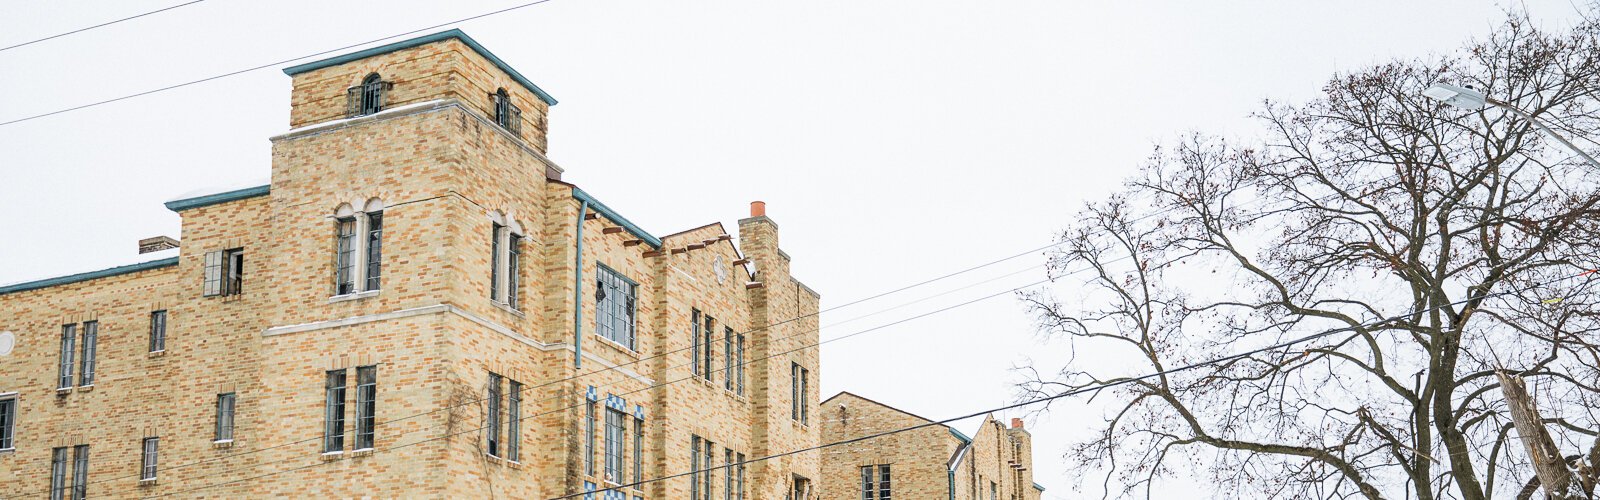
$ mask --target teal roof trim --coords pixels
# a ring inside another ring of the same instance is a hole
[[[196,197],[170,201],[164,204],[166,208],[175,212],[244,199],[260,196],[267,196],[270,192],[270,185],[259,186],[218,193]]]
[[[1033,483],[1032,486],[1035,489],[1041,492],[1045,491],[1045,487],[1042,486],[1037,483]]]
[[[556,105],[558,101],[459,29],[452,29],[446,31],[414,38],[339,56],[284,68],[284,73],[290,76],[401,50],[449,39],[458,39],[511,77],[525,88],[532,92],[549,105]]]
[[[572,192],[574,198],[588,203],[592,209],[619,225],[627,231],[657,249],[661,248],[663,244],[660,239],[650,234],[596,199],[581,189],[574,186]]]
[[[970,444],[973,440],[959,431],[953,428],[947,426],[947,428],[952,435],[963,442],[965,444]]]
[[[0,287],[0,294],[14,293],[92,280],[102,278],[179,265],[179,257],[169,258],[127,265],[100,270],[22,283]]]

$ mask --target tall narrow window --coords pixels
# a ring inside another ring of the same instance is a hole
[[[500,410],[502,376],[492,372],[489,374],[486,419],[487,454],[491,456],[500,456],[501,449],[500,434],[501,428],[500,421],[501,415]]]
[[[231,442],[234,437],[234,426],[237,394],[231,392],[218,395],[216,409],[216,419],[214,433],[214,442]]]
[[[716,320],[709,315],[705,315],[705,325],[704,329],[706,341],[703,345],[703,349],[704,353],[703,358],[705,366],[702,371],[703,377],[706,381],[713,381],[714,351],[714,344],[712,340],[715,335],[715,326]]]
[[[380,75],[373,73],[364,78],[360,85],[347,89],[347,116],[351,117],[360,116],[376,113],[383,110],[385,95],[393,87],[391,82],[383,81]]]
[[[707,473],[701,470],[701,438],[697,435],[691,435],[691,491],[690,500],[701,500],[701,475]]]
[[[691,315],[692,335],[692,349],[691,347],[693,361],[692,366],[692,371],[695,376],[701,376],[702,366],[702,352],[700,347],[702,340],[702,332],[701,319],[702,313],[697,309],[692,309]]]
[[[326,371],[325,398],[325,420],[323,453],[343,452],[344,447],[344,426],[346,399],[346,369]]]
[[[872,466],[860,466],[861,490],[861,500],[875,500],[876,490],[876,480],[875,473]]]
[[[69,448],[65,447],[57,447],[52,449],[51,476],[51,492],[50,496],[51,500],[64,500],[67,488],[66,478],[67,480],[68,454]]]
[[[355,293],[356,279],[355,257],[356,253],[356,219],[352,217],[336,219],[336,275],[335,279],[336,287],[335,293],[339,295]]]
[[[800,422],[804,425],[809,425],[809,369],[800,366],[799,371],[800,376],[799,381],[799,397],[800,401],[799,406]]]
[[[745,335],[741,333],[737,336],[736,343],[737,364],[735,366],[737,378],[736,393],[740,395],[745,395]]]
[[[792,363],[791,370],[791,418],[796,421],[800,421],[801,393],[800,387],[801,383],[801,366],[797,363]]]
[[[494,101],[496,122],[501,126],[515,135],[520,135],[520,109],[513,105],[506,89],[500,88],[497,92],[491,95]]]
[[[705,446],[702,460],[707,470],[703,476],[704,483],[703,500],[713,500],[713,494],[714,478],[715,472],[714,468],[715,444],[708,439],[703,441]]]
[[[79,375],[79,386],[92,386],[95,380],[97,355],[97,339],[98,321],[88,321],[83,324],[83,335],[81,365]]]
[[[501,239],[505,226],[498,223],[493,223],[491,234],[491,258],[489,264],[491,268],[491,277],[490,296],[491,300],[499,300],[500,281],[501,271],[500,266],[501,244]]]
[[[585,474],[591,476],[595,475],[595,444],[596,422],[596,403],[593,401],[586,401],[585,456]]]
[[[730,449],[724,448],[724,464],[728,466],[724,471],[724,500],[733,500],[734,496],[734,482],[735,476],[733,467],[734,461],[734,452]]]
[[[631,350],[636,350],[634,326],[636,284],[619,273],[605,266],[599,266],[597,286],[601,287],[597,294],[596,314],[597,318],[596,331],[601,337],[621,345]]]
[[[723,338],[724,362],[724,382],[725,390],[731,391],[735,389],[735,361],[734,332],[731,327],[726,327]]]
[[[524,386],[516,380],[510,380],[509,385],[509,399],[507,415],[508,419],[506,441],[506,453],[505,458],[512,461],[519,461],[520,447],[521,395]]]
[[[366,215],[368,221],[366,235],[366,260],[365,291],[380,290],[381,280],[383,216],[381,212],[370,212]]]
[[[878,465],[878,473],[879,477],[878,486],[878,500],[892,500],[891,475],[890,465],[886,464]]]
[[[149,352],[160,352],[165,350],[165,345],[167,321],[167,310],[159,310],[151,312],[150,317],[149,348]]]
[[[141,481],[154,480],[157,476],[157,466],[159,437],[148,437],[143,440],[141,467]]]
[[[511,234],[508,239],[507,250],[506,278],[507,276],[506,302],[509,307],[515,309],[519,308],[520,272],[521,235]]]
[[[633,472],[632,481],[636,488],[642,488],[643,476],[643,468],[642,464],[643,452],[644,428],[644,420],[639,418],[634,418],[634,432],[633,437],[634,441],[633,454],[632,458],[633,462]]]
[[[736,486],[737,484],[736,500],[745,500],[746,482],[745,478],[746,474],[745,455],[739,452],[736,457],[737,468],[736,466],[737,477]]]
[[[623,479],[626,436],[625,431],[626,414],[609,406],[606,410],[605,431],[605,480],[614,483],[621,483]]]
[[[74,357],[76,352],[77,325],[73,324],[63,325],[60,343],[60,355],[58,367],[58,389],[67,389],[73,386]]]
[[[17,396],[14,394],[0,399],[0,450],[9,450],[14,449],[15,445],[14,440],[14,431],[17,409]]]
[[[376,366],[363,366],[357,368],[358,385],[357,390],[357,419],[356,450],[373,449],[375,442],[375,425]]]
[[[215,296],[222,295],[223,270],[222,251],[215,251],[204,254],[203,267],[203,296]]]
[[[73,447],[73,463],[72,500],[82,500],[86,498],[86,494],[89,462],[89,445],[77,445]]]

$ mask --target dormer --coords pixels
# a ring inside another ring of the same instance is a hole
[[[331,121],[377,114],[390,109],[437,100],[455,100],[542,152],[546,151],[547,115],[550,107],[558,101],[461,31],[453,29],[442,32],[287,68],[283,71],[292,77],[290,128],[298,128]]]

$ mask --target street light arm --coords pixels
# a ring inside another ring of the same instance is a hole
[[[1531,122],[1547,135],[1553,138],[1583,158],[1593,167],[1600,168],[1600,161],[1575,145],[1549,127],[1541,120],[1529,113],[1517,107],[1503,101],[1486,97],[1484,102],[1512,112]]]

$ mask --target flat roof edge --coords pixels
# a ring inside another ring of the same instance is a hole
[[[170,201],[163,205],[174,212],[255,197],[268,195],[270,191],[270,185],[252,187],[240,189],[207,195]]]
[[[179,257],[168,258],[99,270],[21,283],[0,287],[0,294],[7,294],[33,290],[115,276],[179,265]]]
[[[548,105],[556,105],[558,101],[458,28],[400,41],[351,53],[288,67],[283,70],[286,75],[292,76],[303,73],[410,48],[450,39],[458,39],[511,77],[525,88],[532,92]]]

